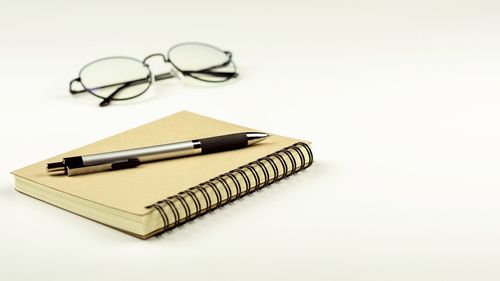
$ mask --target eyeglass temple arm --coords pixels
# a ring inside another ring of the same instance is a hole
[[[99,104],[101,107],[106,106],[110,104],[114,96],[120,92],[122,90],[128,87],[129,87],[149,82],[149,77],[147,78],[139,79],[131,81],[119,83],[117,83],[111,86],[116,86],[120,84],[124,84],[118,88],[114,91]],[[174,73],[170,73],[166,73],[155,75],[155,80],[162,80],[169,79],[175,77]],[[111,85],[107,85],[103,87],[108,87]]]
[[[183,74],[189,75],[198,73],[210,75],[220,77],[227,77],[225,78],[237,77],[238,74],[234,72],[215,72],[211,71],[212,68],[203,70],[195,71],[182,71]],[[126,87],[136,85],[143,83],[148,83],[150,78],[139,79],[135,80],[116,83],[96,87],[92,88],[96,90],[122,85]],[[80,78],[76,78],[70,81],[69,87],[71,94],[77,94],[87,92],[89,91],[86,89],[77,90],[73,89],[73,85],[77,82],[81,84]],[[154,76],[155,81],[170,79],[176,76],[173,73],[169,72],[168,73],[158,74]]]
[[[226,66],[228,64],[227,63],[204,69],[193,71],[183,71],[181,72],[185,75],[191,76],[193,74],[204,74],[213,76],[218,77],[229,78],[235,78],[239,76],[240,75],[236,72],[225,72],[213,71],[211,70]]]
[[[120,84],[124,84],[118,88],[114,91],[99,104],[101,107],[109,105],[115,95],[119,93],[122,90],[128,87],[138,85],[149,81],[149,78],[140,79],[122,83]],[[232,77],[238,74],[237,73],[227,72],[212,72],[209,70],[204,71],[193,71],[189,73],[203,73],[223,77]],[[175,77],[174,73],[168,72],[170,73],[166,73],[155,75],[155,80],[162,80],[169,79]],[[113,86],[119,85],[118,83]],[[108,85],[104,87],[110,87]]]
[[[232,78],[234,77],[235,79],[239,74],[236,72],[215,72],[208,70],[200,70],[196,71],[183,71],[182,73],[186,75],[197,74],[205,74],[217,77]]]
[[[214,76],[219,77],[230,78],[234,78],[238,77],[239,74],[236,72],[222,72],[212,71],[212,70],[226,66],[232,61],[232,53],[229,51],[224,51],[224,53],[228,56],[228,60],[221,64],[210,67],[204,69],[193,71],[182,71],[182,73],[186,75],[197,74],[205,74]]]
[[[150,79],[149,78],[144,78],[135,80],[116,83],[95,87],[93,89],[97,90],[126,84],[133,83],[133,85],[137,85],[143,83],[148,83]],[[80,78],[76,78],[72,80],[71,81],[69,86],[70,90],[70,94],[77,94],[86,92],[89,90],[85,89],[77,90],[73,89],[73,84],[77,82],[81,84],[81,82]],[[175,75],[171,73],[165,73],[161,74],[155,75],[155,80],[162,80],[169,79],[175,77]]]
[[[168,73],[159,74],[155,75],[154,78],[155,81],[164,80],[172,78],[176,77],[175,76],[172,72],[166,72]]]
[[[128,87],[134,86],[137,85],[142,84],[149,81],[149,76],[148,78],[140,79],[135,80],[122,83],[123,85],[119,87],[111,93],[108,97],[102,99],[104,100],[99,104],[101,107],[109,105],[115,95],[119,93],[122,90]]]

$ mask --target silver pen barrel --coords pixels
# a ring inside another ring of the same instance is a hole
[[[201,153],[201,146],[195,141],[185,141],[176,143],[151,146],[124,150],[87,155],[82,156],[83,164],[87,166],[95,165],[105,163],[111,163],[125,159],[138,159],[141,163],[164,159],[180,157],[193,155]]]

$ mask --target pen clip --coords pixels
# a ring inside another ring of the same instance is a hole
[[[131,158],[124,160],[120,160],[110,163],[102,163],[94,165],[79,167],[73,168],[67,167],[67,175],[70,176],[85,174],[106,171],[123,169],[137,167],[142,162],[137,158]]]
[[[111,168],[112,170],[116,170],[130,168],[136,167],[140,165],[141,163],[139,159],[137,158],[131,158],[124,161],[118,161],[111,163]]]

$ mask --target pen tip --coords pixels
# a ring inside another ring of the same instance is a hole
[[[249,132],[251,133],[246,133],[248,142],[248,145],[251,145],[262,141],[266,139],[270,136],[270,134],[259,132]]]

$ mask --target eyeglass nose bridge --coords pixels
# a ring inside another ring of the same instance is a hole
[[[151,59],[150,58],[158,56],[162,58],[165,63],[169,63],[170,62],[169,60],[164,54],[160,53],[157,53],[149,55],[143,59],[143,64],[149,67],[148,63],[147,65],[147,60]]]
[[[161,57],[166,64],[170,65],[172,70],[169,72],[155,75],[151,75],[151,83],[153,83],[159,80],[163,80],[177,77],[180,75],[174,70],[178,70],[177,69],[164,54],[160,53],[155,53],[150,55],[149,55],[143,59],[143,65],[144,65],[149,68],[150,67],[148,63],[147,62],[149,59],[157,56]],[[151,71],[150,69],[150,73],[152,74]]]

